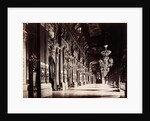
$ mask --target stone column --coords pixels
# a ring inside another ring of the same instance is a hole
[[[69,65],[68,71],[69,81],[69,86],[70,88],[73,82],[73,78],[72,80],[73,76],[72,78],[73,72],[72,74],[73,66],[72,67],[73,63],[72,65],[73,57],[71,56],[69,56],[68,66]]]
[[[63,54],[63,49],[64,51],[63,47],[61,47],[60,51],[60,55],[61,59],[60,57],[61,61],[60,59],[61,65],[61,69],[60,67],[61,71],[60,69],[61,75],[60,79],[62,79],[60,81],[62,85],[63,83],[63,77],[64,79],[63,74],[63,69],[64,71],[63,66],[63,57],[64,59]]]
[[[24,29],[23,34],[23,97],[26,98],[28,97],[28,91],[27,86],[28,88],[27,79],[27,65],[26,61],[27,57],[27,49],[26,45],[27,41],[27,33]]]
[[[64,61],[64,78],[62,79],[64,79],[62,84],[63,88],[63,90],[69,89],[68,88],[67,76],[67,72],[68,64],[65,56]],[[64,52],[65,54],[67,53],[65,52]]]
[[[67,78],[67,69],[66,68],[68,67],[65,67],[64,72],[64,79],[63,86],[63,90],[67,89],[68,85]],[[66,59],[65,61],[65,65],[67,65]]]
[[[56,52],[56,84],[59,85],[59,49],[57,47]]]
[[[75,58],[73,58],[73,72],[72,70],[73,76],[73,80],[72,80],[74,85],[72,86],[75,86],[75,79],[76,81],[75,76],[76,78],[75,69]]]
[[[57,59],[56,46],[54,44],[54,47],[52,51],[52,58],[54,59],[55,67],[54,65],[55,71],[54,83],[54,87],[56,90],[57,83],[56,79],[57,81]],[[52,87],[52,86],[51,85],[51,87]]]
[[[88,74],[86,72],[86,84],[88,84]]]
[[[81,72],[80,75],[80,82],[82,86],[83,84],[83,72]]]
[[[86,72],[84,75],[84,84],[86,84]]]
[[[92,72],[92,64],[90,62],[89,69],[89,73],[90,71],[89,78],[89,84],[91,84]]]
[[[46,75],[45,80],[47,84],[49,81],[49,72],[48,74],[49,70],[48,72],[49,66],[48,67],[49,60],[49,56],[48,43],[48,38],[49,38],[48,34],[48,30],[46,28],[45,38],[45,42],[46,40],[45,45],[45,77]]]
[[[49,43],[51,40],[52,39],[50,35],[51,34],[48,26],[47,25],[46,23],[44,27],[45,27],[45,35],[44,40],[45,38],[44,48],[45,46],[44,50],[45,60],[44,58],[45,64],[44,63],[45,75],[45,82],[43,83],[41,83],[41,97],[44,97],[52,95],[52,85],[49,80],[49,70],[50,72],[49,67],[50,66],[49,63],[50,65],[49,61],[50,61],[49,59],[50,55],[53,59],[54,62],[54,52],[55,52],[52,48],[51,53],[49,49],[50,49],[50,45],[49,44],[51,43]]]
[[[74,71],[73,73],[74,77],[74,81],[73,79],[74,83],[74,87],[77,87],[77,62],[75,57],[74,60]]]

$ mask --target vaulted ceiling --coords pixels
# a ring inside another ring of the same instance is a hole
[[[127,24],[125,23],[72,23],[67,25],[69,26],[69,27],[72,32],[75,36],[78,43],[84,51],[87,58],[89,62],[95,62],[95,67],[98,67],[96,63],[102,57],[101,52],[104,48],[105,43],[106,44],[108,45],[108,49],[112,51],[112,54],[110,55],[114,60],[114,65],[117,66],[121,61],[121,60],[126,52],[127,46]]]

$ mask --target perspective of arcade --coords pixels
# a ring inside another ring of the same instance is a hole
[[[109,85],[125,92],[125,97],[127,97],[127,23],[23,23],[23,98],[38,98],[45,97],[51,95],[56,91],[64,91],[85,85],[94,84],[98,84]]]

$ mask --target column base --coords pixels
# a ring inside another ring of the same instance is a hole
[[[102,84],[105,84],[105,80],[106,79],[102,78]]]
[[[78,85],[76,81],[74,84],[74,87],[78,87],[76,86]]]
[[[23,98],[28,98],[28,84],[23,84]]]
[[[67,82],[63,83],[65,82],[62,83],[63,90],[67,90],[68,88],[68,83]]]
[[[46,97],[52,95],[52,90],[51,83],[43,83],[45,84],[41,84],[41,97]]]

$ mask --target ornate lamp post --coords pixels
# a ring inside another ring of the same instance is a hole
[[[36,87],[34,83],[35,83],[35,78],[36,74],[37,60],[38,62],[37,57],[35,54],[32,54],[29,59],[28,61],[29,65],[29,88],[28,86],[29,94],[29,98],[35,97],[34,96],[34,90]]]
[[[106,49],[101,52],[102,56],[103,54],[103,59],[101,59],[99,60],[101,71],[102,77],[102,81],[103,85],[105,82],[105,78],[109,71],[110,71],[110,67],[114,66],[113,65],[113,59],[108,56],[112,53],[111,52],[110,50],[107,50],[108,45],[104,45],[105,48]]]

